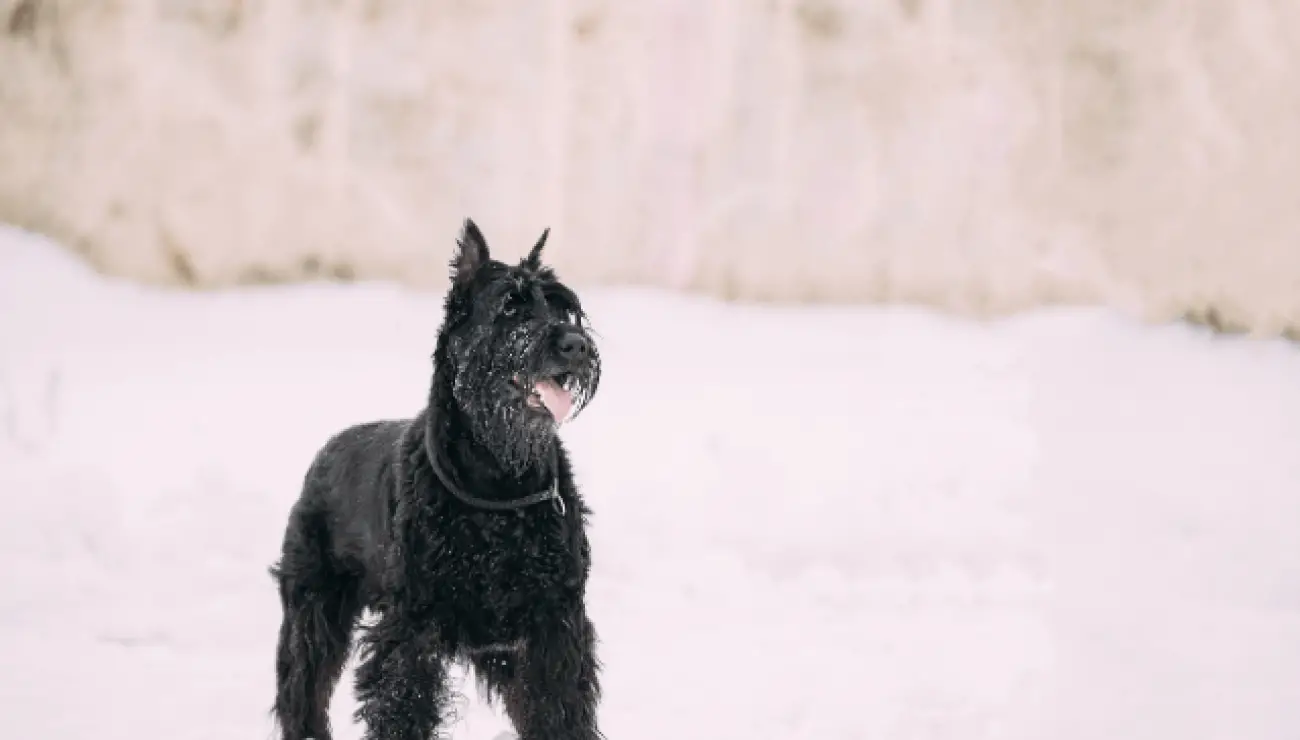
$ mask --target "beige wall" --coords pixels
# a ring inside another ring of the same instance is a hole
[[[329,273],[440,283],[458,221],[473,214],[502,254],[518,255],[545,225],[554,227],[551,257],[571,280],[640,282],[752,298],[920,301],[970,313],[1000,313],[1047,301],[1102,300],[1156,319],[1214,309],[1220,322],[1266,333],[1300,327],[1300,3],[1290,0],[163,0],[0,0],[0,218],[72,243],[110,273],[211,285]]]

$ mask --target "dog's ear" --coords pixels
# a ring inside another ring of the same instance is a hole
[[[549,235],[549,226],[543,232],[539,239],[529,253],[524,261],[524,265],[530,269],[538,269],[540,266],[540,261],[541,253]]]
[[[452,282],[462,282],[471,279],[477,270],[490,259],[489,249],[482,233],[472,219],[466,218],[457,241],[457,250],[450,264]]]

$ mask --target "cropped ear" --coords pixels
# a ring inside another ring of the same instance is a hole
[[[544,231],[525,259],[524,265],[531,269],[536,269],[540,267],[540,261],[541,253],[549,235],[549,226]]]
[[[451,276],[454,283],[468,281],[490,258],[489,249],[482,233],[472,219],[466,218],[457,241],[457,250],[450,264],[451,270]]]

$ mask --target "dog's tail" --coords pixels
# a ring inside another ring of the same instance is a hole
[[[276,699],[271,712],[285,740],[326,740],[331,737],[328,715],[330,698],[350,651],[352,630],[360,610],[355,580],[331,572],[327,554],[314,547],[315,552],[291,551],[287,539],[285,556],[269,570],[278,585],[283,614],[277,648],[276,671]],[[300,529],[289,534],[300,544],[323,545],[323,541]]]

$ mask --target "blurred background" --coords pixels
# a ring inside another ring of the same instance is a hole
[[[549,260],[589,303],[609,361],[601,398],[565,432],[596,515],[592,608],[604,639],[610,737],[1296,739],[1300,726],[1300,288],[1300,2],[1284,0],[0,0],[0,275],[0,654],[0,715],[24,738],[267,737],[278,604],[264,569],[276,556],[285,517],[314,449],[342,425],[420,410],[454,235],[467,215],[482,225],[497,258],[516,260],[550,226]],[[454,737],[494,739],[508,727],[493,710],[467,698]],[[346,679],[335,702],[337,738],[359,738]]]
[[[109,273],[152,282],[207,286],[324,276],[395,279],[429,287],[442,279],[448,236],[468,213],[507,244],[524,244],[548,224],[559,234],[552,257],[570,279],[691,288],[730,298],[920,302],[968,313],[1000,313],[1050,302],[1105,302],[1161,319],[1187,314],[1270,335],[1300,326],[1300,212],[1294,194],[1300,174],[1300,6],[1291,1],[1079,0],[658,0],[641,3],[588,0],[417,2],[413,0],[178,0],[99,2],[4,0],[5,37],[0,49],[0,218],[57,237]]]

